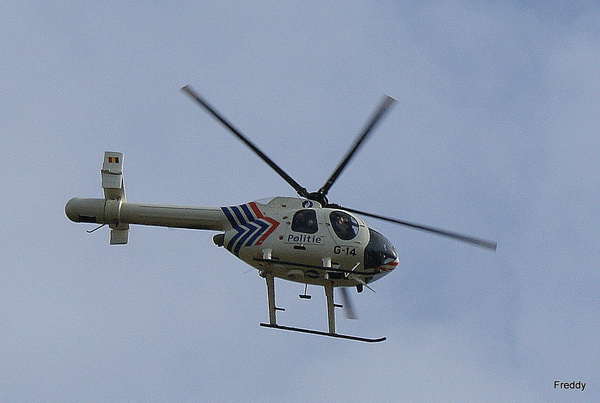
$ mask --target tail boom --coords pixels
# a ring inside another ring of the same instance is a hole
[[[229,227],[229,223],[220,207],[202,207],[131,203],[116,199],[82,198],[73,198],[65,205],[65,212],[70,221],[114,225],[131,224],[193,229],[223,231]]]

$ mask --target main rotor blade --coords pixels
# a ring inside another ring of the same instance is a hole
[[[396,101],[395,99],[385,95],[380,104],[374,113],[366,126],[365,126],[356,139],[353,145],[347,153],[331,176],[319,190],[318,193],[321,195],[326,195],[333,184],[337,179],[364,141],[380,121],[381,119]]]
[[[344,310],[345,315],[347,319],[358,319],[358,315],[357,317],[352,300],[348,292],[346,287],[339,287],[340,292],[342,297],[342,303]]]
[[[433,233],[469,243],[495,251],[497,247],[497,243],[490,241],[477,238],[441,229],[436,228],[413,223],[379,215],[344,207],[340,207],[347,211],[387,221],[417,229]]]
[[[228,129],[239,139],[244,143],[283,178],[286,182],[292,186],[300,196],[307,198],[308,196],[308,191],[298,183],[274,162],[246,137],[213,107],[205,100],[193,90],[190,86],[186,85],[181,89],[197,102]]]

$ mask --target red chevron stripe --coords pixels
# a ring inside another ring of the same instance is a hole
[[[261,245],[268,237],[278,226],[279,222],[269,217],[265,217],[262,213],[258,208],[255,202],[251,202],[248,204],[258,219],[265,221],[270,224],[269,228],[255,243],[255,245]]]

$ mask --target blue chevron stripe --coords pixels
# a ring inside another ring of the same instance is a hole
[[[237,225],[237,224],[231,213],[227,207],[221,207],[221,209],[232,226],[232,227],[236,227]]]
[[[237,222],[232,223],[237,233],[232,238],[228,244],[227,249],[231,252],[238,256],[239,248],[234,247],[237,243],[239,238],[242,237],[246,227],[245,228],[246,220],[242,216],[238,206],[232,206],[230,208],[237,219]]]
[[[244,225],[245,230],[243,235],[241,236],[234,249],[234,253],[237,257],[239,255],[239,251],[241,247],[245,244],[246,239],[248,239],[253,233],[258,231],[261,227],[255,226],[253,222],[249,222]],[[252,244],[250,243],[245,246],[249,246]]]
[[[251,211],[248,205],[246,204],[239,206],[246,216],[248,221],[253,221],[257,219]]]
[[[232,227],[237,232],[229,241],[226,246],[229,251],[238,257],[242,246],[251,246],[272,226],[257,216],[248,204],[237,206],[221,207],[222,210]]]
[[[247,204],[243,204],[245,205],[240,206],[243,211],[251,222],[255,225],[257,225],[261,228],[252,227],[255,229],[253,237],[250,233],[247,234],[250,238],[246,244],[245,242],[245,246],[251,246],[262,233],[267,230],[269,226],[263,222],[257,219],[257,218],[253,213]],[[245,224],[249,225],[250,223]]]
[[[245,246],[250,246],[255,243],[258,238],[265,232],[267,231],[270,226],[262,221],[261,220],[257,220],[252,223],[260,227],[248,241]]]

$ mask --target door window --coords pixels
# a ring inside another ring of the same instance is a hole
[[[295,213],[293,218],[291,227],[292,231],[304,233],[313,234],[318,231],[318,226],[316,212],[315,210],[308,209],[304,210],[300,210]]]

